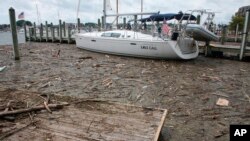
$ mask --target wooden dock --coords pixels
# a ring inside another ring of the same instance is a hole
[[[223,45],[218,42],[219,43],[215,42],[214,42],[210,44],[209,47],[205,46],[204,44],[200,44],[199,46],[200,50],[200,53],[202,53],[206,55],[207,56],[218,56],[222,57],[224,53],[225,54],[229,53],[231,54],[235,54],[233,55],[238,56],[240,53],[240,48],[241,50],[240,44],[232,43],[229,42],[229,43]],[[250,54],[250,48],[248,45],[245,50],[245,56],[249,56]]]
[[[92,140],[99,141],[119,141],[157,141],[159,137],[161,129],[164,123],[167,114],[167,110],[159,109],[147,108],[102,101],[96,101],[86,100],[64,108],[62,110],[53,112],[53,114],[47,113],[48,112],[35,115],[34,121],[39,121],[26,128],[27,124],[19,125],[20,131],[4,139],[11,141],[18,140],[32,141],[35,140],[50,140],[57,141],[76,140],[81,141],[85,140],[94,141]]]

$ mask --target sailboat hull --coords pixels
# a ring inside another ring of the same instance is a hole
[[[76,44],[78,48],[80,48],[92,51],[105,53],[118,55],[129,56],[138,57],[149,58],[170,59],[192,59],[197,57],[198,55],[198,49],[197,45],[193,46],[193,41],[189,43],[194,47],[189,48],[187,47],[185,48],[189,50],[188,51],[183,53],[183,49],[179,49],[179,43],[175,41],[167,40],[169,41],[161,40],[157,40],[153,41],[147,40],[129,39],[115,38],[105,38],[101,37],[89,36],[86,34],[77,34],[75,40],[76,38]],[[182,43],[187,45],[189,44],[187,43]]]

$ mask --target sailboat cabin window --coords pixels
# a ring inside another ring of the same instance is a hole
[[[100,36],[105,37],[111,37],[118,38],[122,35],[119,33],[102,33],[102,35]]]

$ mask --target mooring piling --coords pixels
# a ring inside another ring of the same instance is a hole
[[[127,28],[126,27],[126,18],[124,16],[123,21],[123,29]]]
[[[71,43],[71,29],[69,25],[68,28],[68,44]]]
[[[250,21],[249,14],[250,10],[249,10],[246,12],[244,25],[243,34],[242,41],[240,51],[240,55],[239,59],[242,60],[243,59],[246,47],[247,37],[248,37],[248,33],[249,27],[248,29],[249,25],[249,19]]]
[[[18,39],[17,34],[16,21],[15,14],[15,10],[11,7],[9,10],[10,23],[12,35],[13,43],[14,52],[14,56],[15,60],[20,60],[19,52],[18,47]]]
[[[34,21],[34,40],[37,41],[37,37],[36,28],[36,23]]]
[[[52,35],[51,39],[52,37],[52,42],[55,42],[55,33],[53,23],[51,23],[51,37]]]
[[[64,20],[63,25],[63,34],[64,32],[63,36],[66,37],[66,24]]]
[[[59,42],[62,43],[62,22],[60,18],[59,23]]]
[[[98,31],[101,31],[101,22],[99,18],[98,21]]]
[[[104,30],[104,16],[102,16],[101,19],[102,26],[102,30]]]
[[[25,20],[23,25],[24,31],[25,42],[26,40],[27,42],[27,33],[26,26],[26,22]]]
[[[48,22],[46,20],[45,25],[46,37],[46,42],[48,42]]]
[[[77,21],[77,30],[79,34],[80,32],[80,18],[78,18]]]
[[[41,22],[40,27],[40,42],[42,42],[43,36],[43,24]]]

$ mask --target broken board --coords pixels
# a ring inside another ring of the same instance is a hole
[[[157,141],[159,137],[161,129],[164,123],[165,117],[166,119],[167,110],[161,109],[146,108],[109,102],[103,101],[97,101],[85,100],[87,101],[82,101],[64,108],[58,111],[55,111],[51,114],[45,111],[36,115],[34,119],[35,123],[28,126],[26,126],[29,121],[30,120],[26,119],[26,125],[20,126],[21,129],[14,133],[9,136],[3,139],[9,141],[20,140],[31,141],[35,140],[40,141],[48,140],[59,141],[71,140],[82,141],[89,141],[87,140],[96,141],[142,141]]]

